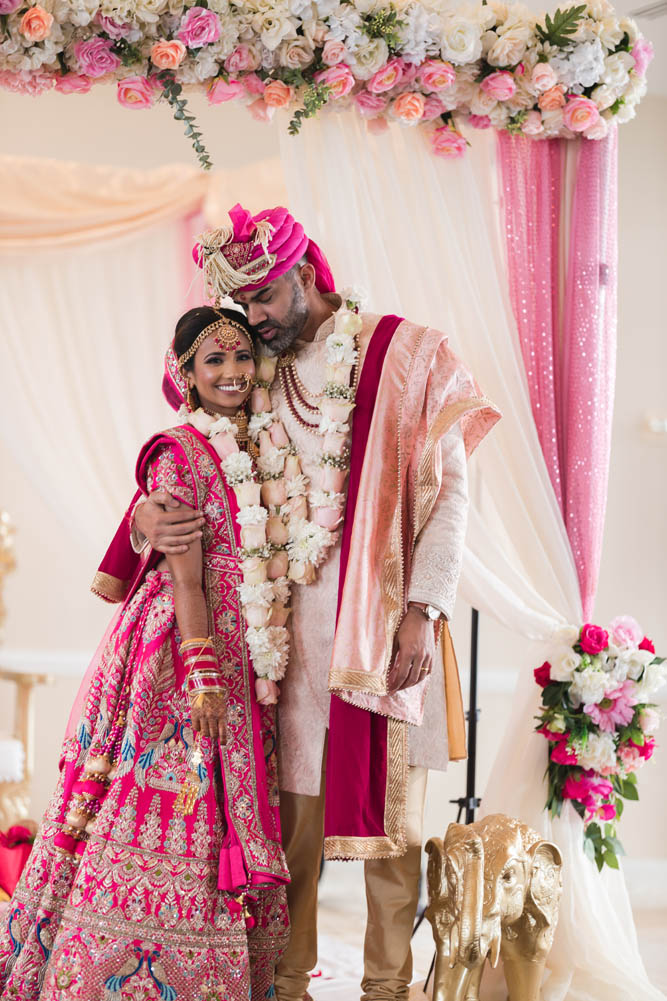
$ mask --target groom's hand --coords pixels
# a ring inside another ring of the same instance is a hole
[[[190,544],[202,537],[201,529],[205,522],[201,512],[193,509],[175,499],[165,490],[152,491],[144,503],[138,504],[134,516],[134,525],[148,540],[153,549],[168,555],[174,555],[186,553]]]
[[[397,633],[397,651],[388,679],[388,688],[391,693],[414,686],[431,670],[435,654],[435,642],[433,625],[418,608],[410,606]]]

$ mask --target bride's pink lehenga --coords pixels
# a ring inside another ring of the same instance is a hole
[[[12,899],[0,947],[1,997],[27,1001],[243,1001],[272,997],[274,967],[288,937],[288,922],[284,883],[289,879],[280,843],[273,709],[258,707],[236,590],[241,581],[236,501],[220,473],[218,458],[202,436],[191,427],[175,429],[148,442],[139,461],[139,481],[149,490],[161,487],[204,512],[204,575],[210,627],[228,687],[228,744],[196,737],[191,726],[170,575],[151,569],[125,602],[93,674],[75,734],[65,741],[60,779],[24,873]],[[65,820],[89,759],[112,748],[114,769],[91,833],[68,856],[57,845],[69,842]]]

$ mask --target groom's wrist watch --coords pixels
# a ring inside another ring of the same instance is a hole
[[[422,613],[426,619],[432,622],[438,621],[442,616],[441,611],[437,608],[430,604],[425,604],[418,602],[409,602],[409,607],[414,607]]]

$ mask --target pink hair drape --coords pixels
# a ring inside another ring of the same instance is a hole
[[[551,140],[539,141],[499,132],[498,141],[510,291],[537,432],[556,497],[561,508],[578,575],[584,617],[592,616],[599,570],[607,491],[615,369],[617,245],[617,141],[615,129],[603,140]]]

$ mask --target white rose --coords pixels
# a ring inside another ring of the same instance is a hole
[[[607,16],[613,12],[613,8],[609,0],[594,0],[588,4],[587,9],[588,16],[595,20],[599,20]]]
[[[612,51],[616,48],[623,38],[624,32],[615,16],[607,16],[595,24],[593,30],[602,43],[607,49]]]
[[[389,52],[387,44],[382,38],[368,40],[368,43],[356,49],[347,62],[356,77],[363,80],[370,79],[387,61],[389,57]]]
[[[137,0],[135,7],[135,15],[136,19],[151,23],[156,23],[161,15],[165,10],[167,6],[167,0]]]
[[[591,98],[594,102],[600,111],[605,110],[615,103],[617,96],[616,91],[607,85],[601,84],[592,91]]]
[[[616,749],[612,735],[608,733],[595,734],[589,732],[585,746],[577,745],[577,757],[581,767],[602,773],[606,770],[614,770],[616,763]]]
[[[478,87],[476,92],[469,103],[470,110],[473,114],[480,115],[488,115],[496,106],[498,102],[494,97],[485,91]]]
[[[625,91],[626,102],[636,103],[645,96],[647,89],[647,82],[646,77],[641,77],[634,73],[630,73],[628,86]]]
[[[634,118],[636,114],[636,105],[631,102],[627,102],[620,107],[618,112],[615,117],[616,121],[620,124],[625,124]]]
[[[443,17],[443,29],[441,51],[443,59],[447,60],[455,64],[464,64],[473,62],[479,58],[482,50],[481,33],[480,27],[472,23],[466,18],[450,14]]]
[[[634,67],[634,60],[630,53],[626,52],[618,52],[605,58],[602,76],[602,82],[614,88],[618,91],[622,91],[627,85],[629,81],[629,71]]]
[[[557,629],[553,634],[552,639],[555,644],[572,647],[578,641],[580,633],[580,627],[572,625],[566,625]]]
[[[572,680],[569,694],[573,705],[585,704],[597,704],[605,697],[609,677],[607,673],[591,667],[575,673]],[[551,675],[553,679],[553,668]]]
[[[275,51],[283,40],[289,38],[297,38],[293,20],[287,14],[277,11],[271,13],[259,14],[253,19],[253,27],[260,36],[262,42],[269,51]]]
[[[488,116],[494,128],[501,129],[507,125],[511,116],[511,112],[508,107],[501,103],[497,103],[495,107],[488,112]]]
[[[624,659],[627,664],[627,676],[633,680],[637,680],[648,665],[654,659],[655,655],[648,650],[632,650],[624,651]]]
[[[630,18],[621,18],[619,23],[623,32],[628,35],[630,46],[632,46],[639,36],[639,31],[636,22]]]
[[[280,50],[280,64],[291,69],[301,69],[311,64],[314,58],[314,51],[311,45],[304,39],[299,39],[291,42],[287,41],[282,43]]]
[[[555,110],[543,111],[542,114],[542,118],[545,131],[548,135],[556,135],[563,129],[563,116],[562,109],[553,109]]]
[[[649,702],[654,694],[667,683],[667,660],[661,664],[651,664],[646,667],[644,674],[641,680],[637,685],[637,695],[639,702]]]
[[[563,646],[556,649],[554,653],[548,658],[551,665],[551,680],[561,682],[572,682],[574,673],[581,663],[581,656],[568,646]]]
[[[508,32],[497,38],[487,54],[487,61],[493,66],[503,67],[514,66],[520,62],[526,51],[527,42],[523,31],[516,29]]]

